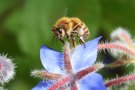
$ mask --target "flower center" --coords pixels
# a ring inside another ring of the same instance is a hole
[[[70,80],[71,78],[70,85],[73,86],[74,85],[76,80],[76,76],[72,73],[69,74]]]

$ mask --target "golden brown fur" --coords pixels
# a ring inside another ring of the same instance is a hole
[[[85,26],[85,22],[84,24],[80,19],[75,17],[71,18],[67,17],[63,17],[59,19],[55,24],[52,29],[52,31],[56,37],[58,37],[64,44],[64,38],[66,35],[68,40],[72,39],[73,45],[75,48],[76,46],[76,42],[75,37],[76,35],[79,39],[79,42],[82,44],[84,44],[85,41],[83,40],[86,39],[90,34],[90,33],[86,25]]]

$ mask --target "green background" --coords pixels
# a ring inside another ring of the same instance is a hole
[[[127,29],[132,35],[134,38],[135,30],[135,0],[0,0],[0,53],[8,54],[8,56],[13,58],[14,64],[15,62],[17,67],[16,70],[16,74],[15,78],[8,83],[5,87],[9,89],[10,90],[29,90],[34,86],[41,80],[30,76],[30,72],[35,69],[42,69],[43,67],[40,62],[39,54],[39,50],[41,46],[45,44],[46,45],[53,49],[61,51],[62,47],[62,45],[59,40],[58,41],[54,40],[53,41],[53,36],[51,30],[52,27],[58,18],[65,16],[72,17],[77,17],[84,21],[89,28],[91,35],[89,39],[89,40],[102,35],[104,39],[109,39],[109,34],[117,27],[121,26]],[[132,88],[128,90],[135,90]]]

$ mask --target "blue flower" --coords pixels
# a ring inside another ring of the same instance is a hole
[[[85,43],[85,47],[82,45],[77,46],[70,55],[71,59],[72,72],[75,73],[89,67],[93,65],[96,60],[97,54],[98,41],[99,41],[101,37],[100,37],[90,41],[89,41]],[[64,54],[53,50],[45,46],[42,46],[40,50],[40,54],[41,62],[46,70],[51,73],[62,74],[60,75],[65,75],[64,62],[63,57],[64,59]],[[93,72],[88,74],[76,82],[76,83],[78,90],[106,90],[106,87],[104,85],[103,79],[101,75],[97,73]],[[44,80],[40,82],[39,83],[39,84],[35,86],[32,90],[47,90],[50,86],[54,84],[55,81],[51,80]]]

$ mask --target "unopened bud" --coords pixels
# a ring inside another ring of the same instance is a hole
[[[12,79],[13,79],[14,73],[15,75],[14,68],[15,70],[15,65],[14,64],[10,58],[6,58],[8,57],[5,55],[0,55],[0,84],[3,84],[7,82]]]

